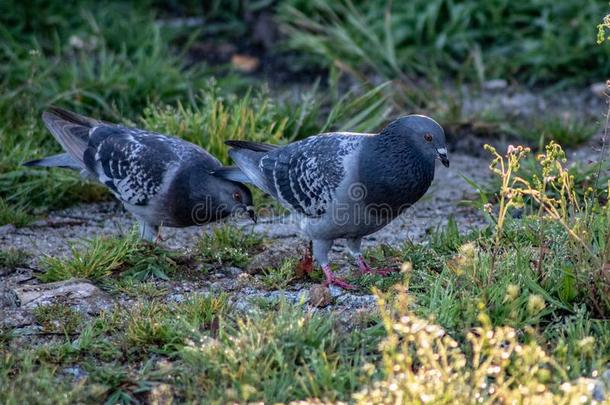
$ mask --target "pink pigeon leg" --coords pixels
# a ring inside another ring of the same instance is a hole
[[[336,277],[331,269],[330,264],[323,264],[322,268],[325,275],[326,279],[323,284],[324,286],[335,285],[341,288],[346,289],[355,289],[355,286],[352,285],[341,279]]]

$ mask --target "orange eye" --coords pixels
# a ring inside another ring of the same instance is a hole
[[[425,133],[424,136],[425,141],[427,142],[431,142],[433,138],[433,136],[429,133]]]
[[[239,192],[235,192],[233,195],[234,200],[238,202],[241,202],[241,194]]]

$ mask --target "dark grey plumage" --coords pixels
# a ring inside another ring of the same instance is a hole
[[[234,148],[229,152],[240,170],[224,169],[221,174],[228,179],[249,181],[277,199],[287,208],[298,215],[300,228],[313,242],[313,253],[315,258],[323,267],[327,276],[327,282],[347,286],[343,282],[336,280],[328,266],[328,253],[334,239],[346,238],[351,251],[357,257],[363,271],[370,270],[362,258],[360,247],[362,237],[381,229],[424,195],[434,178],[435,160],[440,159],[445,166],[449,165],[443,130],[435,121],[425,116],[411,115],[393,121],[378,134],[336,133],[323,134],[281,147],[238,141],[226,142]]]
[[[67,153],[27,162],[23,165],[30,166],[63,167],[80,170],[85,177],[94,179],[107,186],[110,190],[140,222],[142,238],[152,240],[156,237],[159,226],[180,227],[203,224],[223,218],[238,210],[248,210],[253,216],[251,192],[242,184],[216,176],[212,172],[222,167],[220,162],[202,148],[182,140],[158,133],[106,123],[54,107],[43,113],[43,120],[50,131]]]

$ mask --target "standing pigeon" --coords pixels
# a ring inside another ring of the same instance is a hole
[[[393,121],[378,134],[330,133],[314,136],[282,147],[244,141],[226,141],[232,148],[229,153],[239,168],[222,168],[217,173],[235,181],[250,182],[275,198],[285,207],[297,215],[300,230],[312,241],[314,259],[322,266],[326,278],[325,285],[334,284],[344,288],[353,288],[348,283],[335,277],[329,265],[328,254],[334,239],[345,238],[349,249],[356,259],[361,272],[367,273],[372,271],[363,258],[360,247],[362,238],[381,229],[424,195],[433,180],[436,158],[445,166],[449,166],[444,132],[440,125],[430,118],[420,115],[409,115]],[[311,265],[311,258],[305,257],[302,262]],[[383,274],[388,271],[380,269],[379,273]]]
[[[110,190],[139,221],[141,238],[152,241],[158,236],[159,226],[182,227],[202,224],[218,220],[238,211],[247,211],[255,220],[251,192],[244,185],[213,175],[213,171],[221,168],[221,163],[204,149],[180,139],[152,132],[102,122],[51,106],[42,116],[45,125],[67,153],[52,156],[23,163],[27,166],[63,167],[79,170],[84,177],[94,179],[107,186]]]

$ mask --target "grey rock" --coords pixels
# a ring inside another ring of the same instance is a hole
[[[3,287],[0,290],[0,309],[5,308],[15,308],[19,306],[19,300],[16,293],[11,288]]]
[[[112,301],[109,296],[94,285],[86,281],[75,279],[71,279],[66,281],[62,281],[44,284],[28,285],[20,286],[13,289],[21,308],[28,309],[32,309],[38,306],[51,304],[57,302],[61,302],[67,305],[75,307],[85,313],[96,314],[112,305]]]
[[[599,97],[606,97],[608,89],[608,86],[606,82],[598,82],[600,83],[595,83],[590,86],[589,88],[591,92],[595,95]]]
[[[251,274],[255,274],[267,269],[280,267],[284,260],[291,257],[298,257],[305,251],[306,245],[303,241],[297,240],[286,241],[282,240],[278,242],[266,247],[263,251],[253,256],[248,265],[246,266],[245,271]]]
[[[0,226],[0,236],[8,234],[14,232],[17,228],[12,224],[8,224]]]
[[[506,89],[508,85],[507,81],[503,79],[492,79],[494,80],[489,80],[483,83],[483,88],[486,90],[494,91]]]

